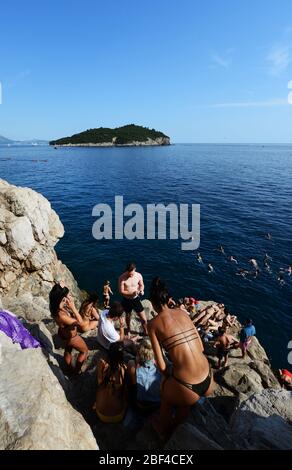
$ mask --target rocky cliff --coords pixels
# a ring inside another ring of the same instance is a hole
[[[8,309],[25,316],[28,321],[40,321],[48,316],[48,294],[54,283],[63,280],[70,289],[78,304],[81,293],[73,276],[66,266],[58,259],[54,249],[55,244],[64,234],[64,228],[57,215],[46,198],[31,189],[16,187],[0,179],[0,296],[3,306]]]
[[[63,374],[63,347],[56,334],[56,325],[51,319],[48,307],[48,294],[54,282],[63,280],[69,288],[78,304],[81,298],[81,293],[73,276],[57,257],[53,247],[63,235],[64,230],[59,218],[45,198],[31,189],[15,187],[0,179],[0,306],[15,313],[35,337],[41,342],[42,348],[22,350],[7,337],[0,332],[0,449],[95,449],[99,447],[107,449],[158,449],[163,447],[149,423],[129,414],[124,425],[105,425],[98,421],[92,409],[96,387],[96,362],[101,353],[95,338],[95,332],[84,335],[90,351],[87,368],[79,379],[71,380]],[[178,428],[163,448],[168,449],[292,449],[292,393],[281,389],[267,356],[255,337],[245,360],[240,359],[238,349],[232,352],[228,366],[219,371],[215,369],[216,362],[214,349],[207,343],[205,352],[212,366],[217,386],[213,396],[195,405],[188,422]],[[148,320],[155,315],[150,302],[145,299],[144,306]],[[133,318],[131,330],[140,332],[140,322]],[[237,336],[240,326],[237,321],[230,333]],[[202,302],[204,306],[210,302]]]

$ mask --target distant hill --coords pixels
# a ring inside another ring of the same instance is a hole
[[[0,144],[8,144],[14,142],[9,139],[5,138],[5,137],[0,135]]]
[[[48,141],[35,139],[22,141],[16,141],[12,140],[0,135],[0,145],[34,145],[47,145],[48,143]]]
[[[125,146],[154,145],[170,145],[170,138],[163,133],[154,129],[150,129],[146,127],[145,127],[132,124],[112,129],[102,127],[93,129],[89,129],[83,132],[56,140],[51,141],[50,145],[82,146]]]

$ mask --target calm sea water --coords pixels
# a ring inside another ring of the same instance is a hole
[[[250,145],[204,145],[182,144],[168,147],[150,148],[71,148],[57,149],[46,147],[0,147],[0,177],[16,185],[28,186],[42,193],[48,198],[64,224],[66,233],[56,248],[59,256],[70,268],[82,288],[101,292],[102,284],[105,279],[111,280],[113,291],[117,292],[117,278],[128,260],[135,260],[139,271],[143,274],[147,287],[153,276],[159,275],[167,281],[173,294],[180,297],[190,295],[198,298],[222,301],[242,320],[247,316],[253,318],[257,329],[258,337],[267,350],[275,366],[287,366],[288,341],[292,339],[292,277],[285,276],[285,285],[281,287],[277,281],[277,272],[292,263],[292,146]],[[201,207],[201,243],[199,251],[207,262],[211,262],[215,269],[215,273],[209,274],[206,265],[197,264],[194,253],[181,250],[181,241],[111,240],[96,241],[92,236],[92,207],[101,201],[113,206],[115,195],[123,195],[125,204],[135,202],[144,205],[148,203],[199,203]],[[214,249],[220,244],[224,246],[227,255],[235,255],[239,261],[239,267],[248,267],[248,258],[255,257],[261,263],[266,251],[273,259],[271,263],[272,273],[267,273],[263,268],[258,279],[244,279],[235,275],[236,266]],[[268,232],[273,235],[272,241],[267,240],[263,235]]]

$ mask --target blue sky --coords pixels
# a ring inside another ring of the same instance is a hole
[[[292,142],[292,105],[288,105],[288,83],[292,78],[292,1],[232,0],[84,0],[11,1],[0,4],[0,76],[3,98],[0,107],[0,134],[16,139],[37,138],[52,139],[75,133],[88,128],[103,126],[116,126],[133,123],[154,127],[167,133],[174,142]]]

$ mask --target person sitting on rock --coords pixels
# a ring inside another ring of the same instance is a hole
[[[111,343],[108,351],[108,355],[107,359],[100,359],[97,368],[97,375],[98,385],[96,395],[95,408],[98,418],[105,423],[118,423],[123,420],[127,407],[126,380],[126,372],[127,368],[124,362],[124,348],[122,340],[117,342]]]
[[[148,323],[149,327],[148,331],[157,365],[164,378],[162,383],[160,415],[158,420],[153,420],[153,427],[163,440],[167,438],[172,429],[184,421],[188,416],[190,408],[203,396],[208,396],[213,390],[213,382],[211,368],[203,352],[203,344],[196,328],[187,313],[177,309],[169,309],[167,305],[169,294],[165,284],[159,278],[155,278],[152,282],[150,293],[150,299],[157,316]],[[163,350],[167,353],[172,363],[172,371],[169,372]],[[173,419],[173,411],[175,407],[175,414]]]
[[[98,327],[99,319],[99,315],[97,307],[98,298],[97,294],[93,293],[89,294],[88,298],[83,302],[80,308],[80,315],[82,316],[83,320],[83,325],[79,327],[82,332],[85,332],[96,329]]]
[[[139,409],[146,412],[150,412],[158,408],[160,404],[160,386],[162,377],[154,360],[154,354],[151,343],[149,339],[144,339],[138,347],[137,351],[136,360],[132,360],[128,362],[128,372],[132,386],[132,399]]]
[[[218,330],[218,336],[214,344],[217,350],[217,354],[218,362],[217,368],[220,369],[221,365],[224,367],[227,366],[228,359],[228,355],[230,351],[234,346],[238,344],[238,340],[234,337],[230,335],[227,335],[225,328],[220,327]],[[221,363],[223,359],[223,364],[222,364]]]
[[[69,294],[69,289],[66,287],[56,283],[51,290],[49,296],[51,314],[59,327],[58,331],[58,335],[66,342],[64,354],[64,358],[67,365],[71,370],[73,372],[77,374],[81,371],[82,366],[86,360],[88,355],[88,349],[86,343],[78,334],[77,328],[82,327],[84,323],[82,317],[75,306],[73,299]],[[79,352],[77,359],[75,368],[72,368],[72,348]]]
[[[130,339],[125,338],[125,331],[124,333],[125,326],[124,309],[120,302],[116,301],[115,300],[109,310],[105,310],[100,314],[99,321],[97,339],[102,347],[108,350],[111,344],[119,341],[124,343],[125,347],[133,348],[136,342],[139,338],[138,336],[134,337],[130,340]],[[119,322],[119,333],[115,328],[115,322]]]
[[[256,335],[256,330],[251,319],[247,319],[245,322],[244,326],[240,332],[240,340],[239,344],[238,344],[241,349],[242,353],[242,358],[244,358],[246,354],[246,352],[251,343],[252,337]]]

